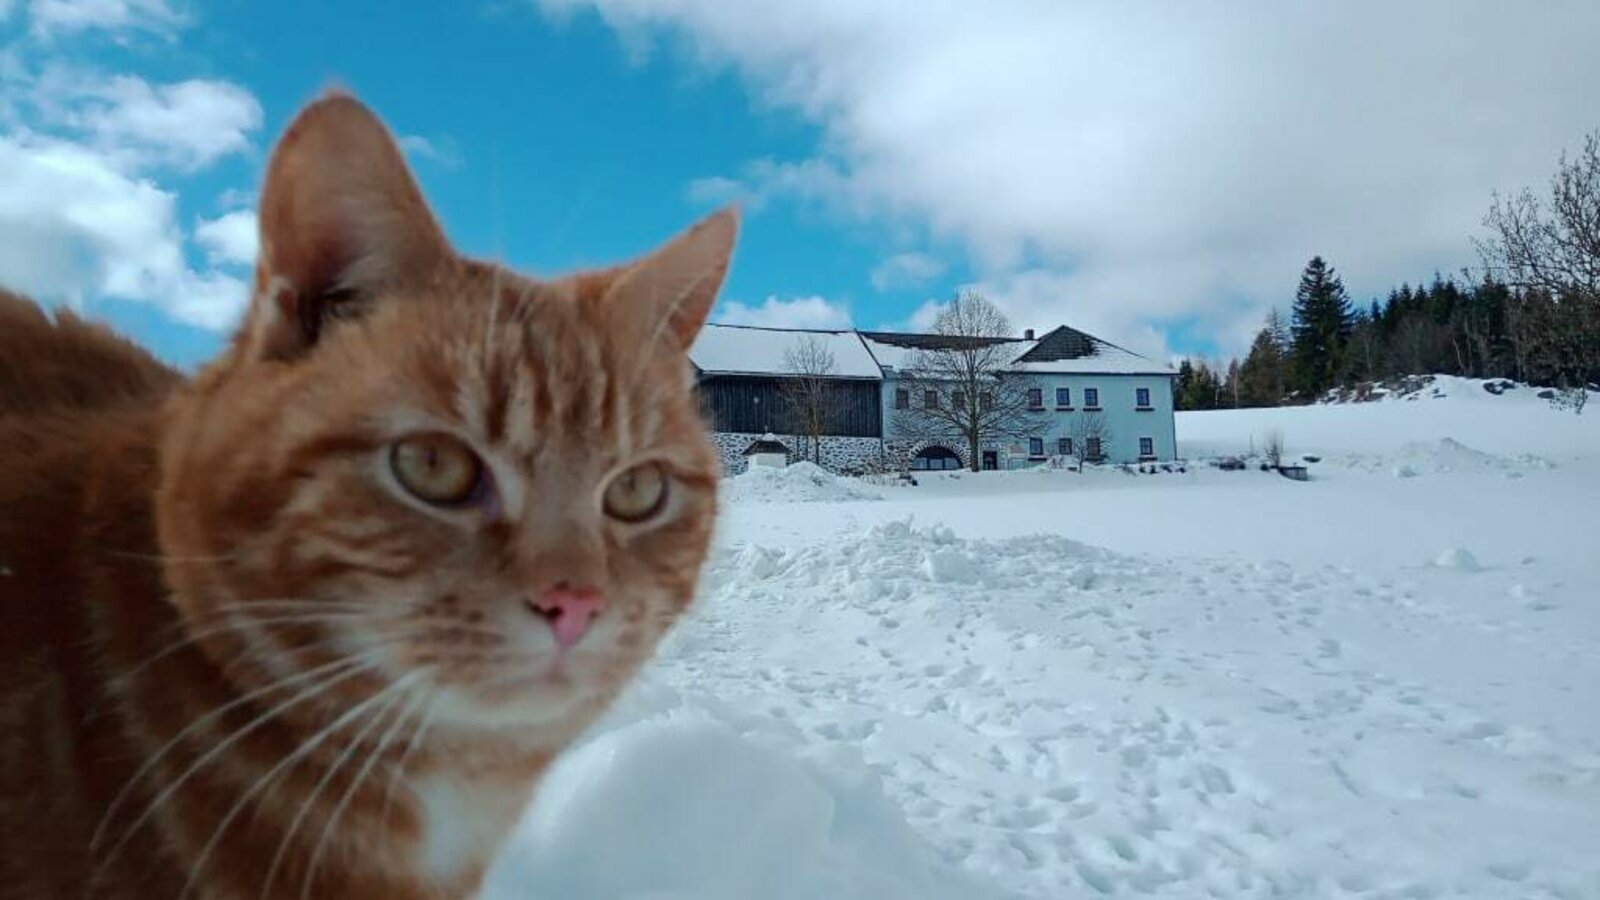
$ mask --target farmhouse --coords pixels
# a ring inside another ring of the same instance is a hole
[[[970,443],[953,431],[942,435],[906,428],[927,405],[967,403],[962,391],[929,383],[916,364],[936,354],[978,345],[996,348],[1004,362],[993,375],[1009,394],[1025,398],[1027,429],[1022,433],[986,436],[979,446],[979,467],[988,470],[1036,466],[1067,458],[1116,463],[1170,460],[1176,455],[1172,368],[1065,325],[1037,337],[1031,329],[1019,337],[984,338],[875,331],[782,329],[714,324],[705,326],[689,354],[696,371],[702,408],[728,473],[742,472],[754,454],[787,453],[790,460],[819,458],[822,466],[841,473],[886,469],[936,470],[969,467]],[[827,412],[816,448],[796,415],[794,386],[801,377],[825,379]],[[825,373],[796,371],[797,347],[824,353],[831,363]]]

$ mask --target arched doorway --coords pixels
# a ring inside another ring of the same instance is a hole
[[[941,471],[958,470],[964,467],[962,461],[954,451],[942,446],[932,445],[922,449],[911,459],[911,469],[915,471]]]

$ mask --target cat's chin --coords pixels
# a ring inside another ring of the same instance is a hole
[[[527,673],[488,687],[468,684],[447,686],[440,691],[434,716],[441,725],[467,731],[581,730],[604,706],[615,692],[580,660],[557,657],[542,665],[531,663]]]

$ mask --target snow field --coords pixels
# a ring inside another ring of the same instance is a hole
[[[1180,417],[1180,440],[1243,449],[1251,436],[1282,426],[1292,451],[1323,454],[1310,483],[1192,466],[1187,475],[1033,472],[927,477],[920,488],[870,488],[813,471],[727,480],[725,515],[699,603],[625,702],[558,766],[485,893],[486,898],[1098,898],[1103,897],[1600,898],[1600,555],[1593,553],[1592,518],[1600,493],[1600,418],[1565,414],[1543,431],[1525,428],[1551,412],[1530,396],[1476,396],[1447,381],[1413,401]]]

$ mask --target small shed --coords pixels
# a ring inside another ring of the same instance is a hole
[[[767,432],[762,438],[751,443],[742,453],[747,459],[748,465],[778,468],[787,466],[789,458],[789,449],[772,434]]]

